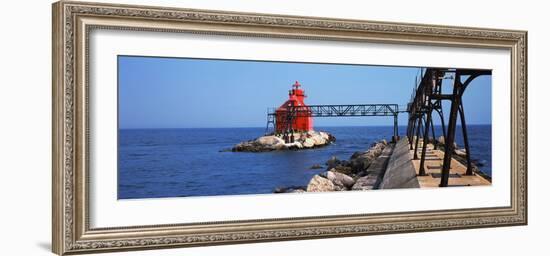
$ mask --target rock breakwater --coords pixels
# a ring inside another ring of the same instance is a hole
[[[307,132],[294,134],[295,141],[292,143],[285,143],[281,135],[268,135],[257,138],[253,140],[242,142],[234,146],[230,151],[237,152],[264,152],[278,150],[291,150],[308,149],[320,147],[328,145],[336,140],[334,136],[327,132],[319,131],[311,131]]]
[[[379,158],[385,151],[387,155],[391,149],[391,145],[384,140],[372,144],[368,150],[355,152],[348,160],[341,160],[333,156],[326,163],[326,171],[313,176],[310,180],[307,185],[297,190],[293,187],[285,188],[278,188],[273,191],[277,193],[310,192],[348,191],[351,190],[366,190],[373,189],[374,184],[378,178],[379,174],[379,170],[373,169],[379,169],[380,163],[376,162],[381,160]]]

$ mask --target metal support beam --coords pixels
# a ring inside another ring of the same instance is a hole
[[[271,114],[268,113],[267,117],[267,121],[265,133],[266,136],[269,132],[269,128],[270,124],[274,127],[275,130],[275,115]]]
[[[416,138],[414,150],[414,160],[416,160],[418,159],[418,155],[417,155],[419,140],[420,136],[420,132],[422,128],[422,119],[420,116],[418,119],[418,123],[416,133]]]
[[[290,106],[286,106],[287,111],[286,112],[286,116],[285,122],[286,126],[283,132],[283,138],[285,141],[285,143],[293,143],[294,141],[294,136],[293,123],[296,116],[295,107],[293,101]]]
[[[426,115],[426,126],[424,131],[423,140],[423,144],[421,158],[419,169],[419,176],[425,176],[426,174],[424,166],[425,162],[426,152],[428,143],[428,139],[430,127],[430,123],[432,122],[431,117],[432,113],[431,107],[431,103],[429,103],[429,107],[428,111]]]
[[[432,133],[432,144],[434,145],[434,149],[437,144],[437,140],[435,132],[435,129],[433,121],[433,116],[431,116],[430,120],[430,124]],[[432,115],[434,114],[432,113],[429,114]]]
[[[461,121],[462,132],[463,136],[463,140],[466,152],[467,168],[466,175],[473,175],[472,164],[471,162],[470,151],[469,141],[467,133],[467,126],[466,124],[464,110],[462,101],[461,101],[459,106],[459,110]]]
[[[397,142],[398,138],[398,116],[396,113],[394,116],[394,125],[393,138],[393,142]]]
[[[446,129],[444,117],[443,113],[441,109],[436,109],[436,111],[437,111],[439,115],[441,120],[442,135],[445,139],[446,137],[446,133],[447,135]]]
[[[412,123],[412,128],[410,129],[409,142],[410,146],[409,149],[412,150],[413,150],[413,146],[414,132],[416,128],[416,123],[415,119],[410,119],[410,123]]]
[[[448,182],[451,162],[452,156],[454,149],[454,144],[456,128],[456,124],[459,104],[459,99],[458,97],[461,85],[460,76],[457,72],[453,87],[453,99],[451,102],[451,108],[449,116],[447,135],[445,139],[445,152],[443,162],[442,173],[439,187],[448,187]]]

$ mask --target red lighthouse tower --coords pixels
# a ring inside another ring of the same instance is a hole
[[[313,130],[313,120],[309,112],[309,107],[304,103],[305,93],[301,88],[301,84],[297,81],[292,85],[292,89],[289,92],[289,99],[278,108],[275,113],[276,115],[276,122],[275,129],[276,133],[305,132]]]

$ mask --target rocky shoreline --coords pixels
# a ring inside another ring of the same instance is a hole
[[[281,135],[277,135],[273,134],[260,137],[253,140],[242,142],[234,146],[230,151],[237,152],[265,152],[277,150],[295,150],[316,148],[325,146],[330,144],[336,140],[334,136],[327,132],[319,131],[311,131],[303,133],[294,133],[295,142],[291,143],[285,143],[285,142]]]
[[[325,163],[327,167],[325,172],[316,175],[312,177],[306,186],[295,186],[279,188],[274,189],[274,193],[289,193],[312,192],[346,191],[353,190],[370,190],[373,186],[373,177],[368,174],[372,171],[369,169],[387,147],[392,147],[384,140],[372,144],[368,150],[355,152],[348,160],[340,160],[334,156]]]

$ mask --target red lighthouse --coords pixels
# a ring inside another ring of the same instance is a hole
[[[304,99],[306,96],[301,88],[301,84],[297,81],[292,85],[292,89],[289,92],[289,99],[276,110],[276,133],[301,132],[305,132],[313,130],[313,121],[312,117],[309,113],[309,107],[304,103]]]

